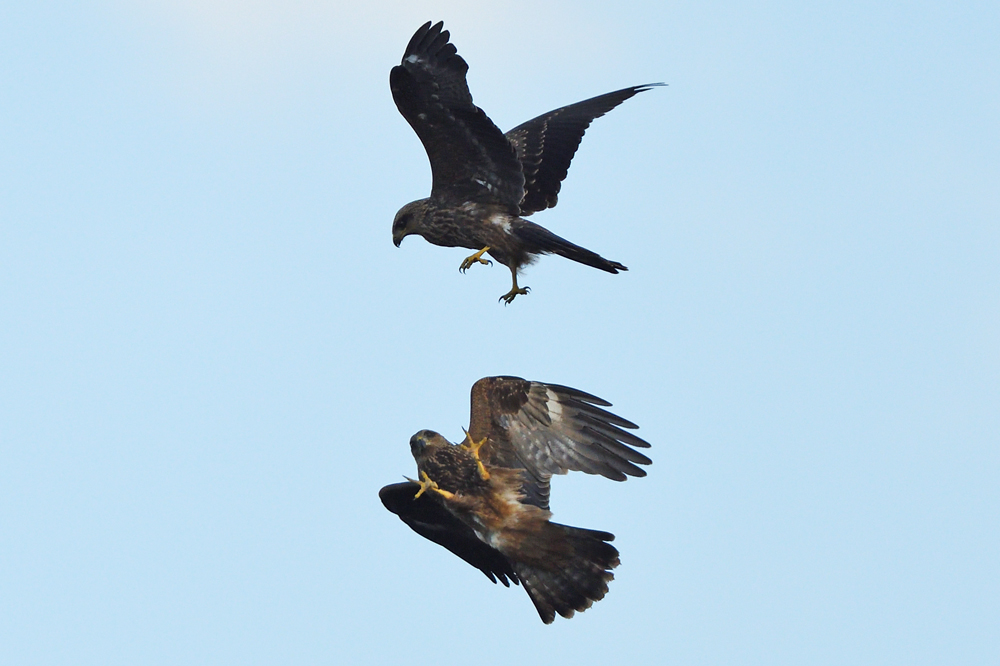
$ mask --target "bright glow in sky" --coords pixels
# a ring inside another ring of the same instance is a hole
[[[0,30],[0,594],[0,662],[14,664],[371,664],[412,662],[541,663],[994,664],[1000,659],[1000,309],[1000,41],[997,3],[585,3],[367,3],[349,12],[323,2],[260,2],[22,3],[4,9]],[[378,488],[415,473],[407,439],[424,427],[459,440],[473,381],[495,373],[571,385],[607,398],[652,443],[650,476],[621,483],[575,475],[555,479],[552,505],[558,522],[615,532],[622,561],[607,597],[584,614],[544,627],[522,590],[500,588],[447,552],[414,534],[378,503]],[[429,192],[430,173],[421,145],[392,105],[387,78],[415,28],[443,18],[469,69],[475,99],[503,129],[558,106],[629,85],[666,81],[593,123],[554,208],[532,219],[631,269],[613,276],[555,257],[543,258],[523,275],[532,292],[506,308],[495,301],[510,285],[503,266],[456,271],[465,250],[436,248],[415,237],[393,248],[389,226],[398,207]],[[497,634],[512,644],[498,655]]]

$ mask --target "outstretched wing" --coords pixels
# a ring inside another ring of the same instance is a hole
[[[651,460],[631,447],[648,448],[648,443],[630,432],[636,425],[603,409],[611,404],[598,397],[564,386],[527,381],[516,377],[488,377],[475,382],[471,392],[472,403],[469,433],[475,441],[488,438],[480,453],[487,465],[527,470],[524,501],[547,510],[550,476],[571,471],[581,471],[621,481],[630,476],[644,477],[646,472],[638,466],[651,464]]]
[[[478,539],[473,530],[451,513],[434,493],[427,493],[414,500],[419,485],[411,482],[403,482],[382,487],[379,496],[385,507],[397,516],[418,534],[444,547],[485,574],[494,584],[498,580],[508,588],[511,582],[518,584],[518,578],[507,558],[497,550]]]
[[[554,110],[528,121],[507,132],[505,136],[514,146],[524,174],[524,197],[520,204],[520,214],[524,216],[555,206],[562,181],[566,178],[570,164],[586,130],[594,119],[602,116],[626,100],[641,92],[662,84],[648,84],[626,88]]]
[[[407,46],[400,64],[390,71],[390,86],[397,108],[418,135],[429,157],[433,177],[432,196],[457,204],[471,201],[502,204],[515,215],[523,195],[524,177],[516,154],[509,141],[481,109],[474,104],[466,80],[468,65],[449,41],[449,32],[443,29],[442,21],[432,26],[429,21],[416,31]]]

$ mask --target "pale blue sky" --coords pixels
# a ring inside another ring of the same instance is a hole
[[[1000,662],[1000,224],[1000,11],[995,3],[549,3],[369,2],[350,11],[322,1],[10,3],[0,13],[0,659],[9,664],[673,663],[680,664],[992,664]],[[377,489],[415,472],[407,438],[423,427],[461,438],[472,381],[494,373],[571,385],[607,398],[652,443],[650,476],[621,483],[581,476],[556,479],[552,505],[559,522],[615,532],[623,560],[607,598],[573,620],[542,626],[523,590],[492,586],[481,573],[411,531],[380,506]],[[534,220],[632,269],[616,277],[551,256],[526,271],[531,293],[505,308],[495,301],[510,286],[503,266],[456,271],[467,251],[433,247],[415,237],[393,248],[389,224],[400,205],[427,194],[431,177],[420,143],[392,105],[387,76],[416,27],[442,18],[468,63],[474,98],[504,130],[552,108],[632,84],[667,81],[594,123],[577,155],[557,207]]]

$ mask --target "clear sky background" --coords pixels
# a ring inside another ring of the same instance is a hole
[[[1000,664],[1000,10],[995,2],[767,2],[365,2],[241,0],[6,3],[0,14],[0,662],[7,664],[330,664],[353,663]],[[559,522],[615,532],[622,562],[607,598],[582,615],[544,627],[523,591],[494,586],[479,572],[413,533],[380,505],[378,488],[415,473],[407,438],[423,427],[460,439],[472,382],[495,373],[571,385],[607,398],[652,443],[650,476],[621,483],[578,475],[556,479],[552,505]],[[393,248],[390,223],[400,205],[428,194],[431,175],[420,143],[392,104],[387,78],[414,29],[442,18],[467,62],[473,97],[503,130],[553,108],[628,85],[664,81],[593,124],[575,160],[557,207],[532,219],[632,269],[614,276],[555,257],[542,258],[522,279],[533,292],[503,307],[510,274],[500,266],[456,270],[466,250],[436,248],[415,237]]]

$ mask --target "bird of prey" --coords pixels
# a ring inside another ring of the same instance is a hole
[[[435,245],[478,250],[459,265],[462,273],[475,263],[487,264],[486,253],[510,269],[514,286],[500,299],[509,304],[517,296],[528,293],[528,287],[518,287],[518,271],[541,254],[553,253],[611,273],[628,270],[625,266],[572,243],[523,218],[556,205],[559,189],[585,132],[591,122],[638,93],[660,84],[633,86],[551,111],[519,125],[505,134],[473,102],[466,80],[468,65],[458,53],[441,21],[433,25],[429,22],[419,28],[408,43],[400,64],[390,71],[390,88],[398,109],[420,138],[430,161],[433,181],[430,197],[411,202],[398,210],[392,225],[393,241],[398,248],[403,238],[416,233]]]
[[[381,502],[417,533],[446,548],[482,572],[495,583],[522,583],[543,622],[551,623],[557,613],[568,618],[604,597],[619,561],[611,533],[561,525],[550,521],[549,500],[551,475],[581,471],[621,481],[630,476],[646,476],[642,467],[652,461],[632,447],[647,448],[650,444],[628,431],[638,426],[603,409],[611,403],[576,389],[509,377],[488,377],[475,382],[471,392],[471,419],[464,444],[455,445],[431,430],[418,431],[409,441],[420,479],[390,485],[380,489]]]

